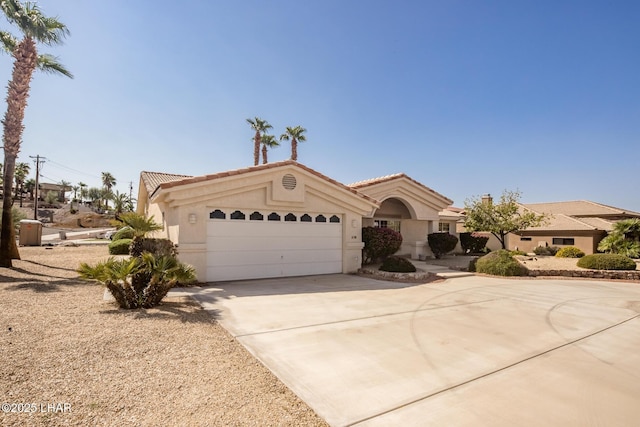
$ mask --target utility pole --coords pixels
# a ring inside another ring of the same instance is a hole
[[[38,220],[38,197],[39,177],[40,165],[45,162],[46,158],[37,155],[28,157],[35,159],[34,162],[36,165],[35,191],[34,204],[34,220]]]

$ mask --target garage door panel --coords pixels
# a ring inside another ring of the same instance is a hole
[[[314,223],[224,220],[213,220],[208,223],[207,230],[207,276],[208,280],[228,280],[318,274],[338,273],[342,271],[342,223]]]

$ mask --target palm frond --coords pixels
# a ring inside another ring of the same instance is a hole
[[[53,56],[48,54],[42,54],[38,56],[38,69],[46,73],[55,74],[61,74],[66,76],[73,79],[73,74],[67,70],[65,66],[58,62],[58,57]]]
[[[18,41],[13,35],[9,33],[4,31],[0,31],[0,49],[1,49],[10,54],[14,52],[17,45]]]

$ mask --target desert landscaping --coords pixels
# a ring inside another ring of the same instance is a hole
[[[186,297],[169,297],[158,308],[126,311],[103,299],[104,289],[101,285],[77,279],[75,270],[81,261],[91,263],[108,257],[106,245],[90,246],[20,247],[22,260],[14,262],[14,268],[0,270],[0,297],[3,302],[0,347],[0,356],[5,366],[0,373],[0,388],[5,391],[3,403],[37,405],[37,413],[2,412],[0,422],[2,426],[89,425],[326,425],[320,418],[223,329],[210,314]],[[54,404],[53,410],[41,411],[40,407]]]

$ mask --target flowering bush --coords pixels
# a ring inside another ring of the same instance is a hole
[[[362,230],[362,239],[364,243],[363,254],[363,264],[372,264],[389,256],[392,255],[400,249],[402,242],[402,237],[400,233],[388,228],[364,227]]]

